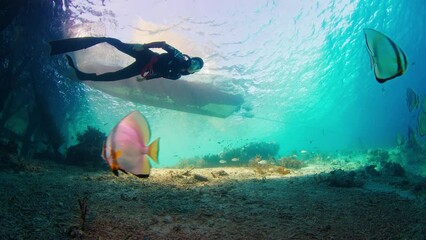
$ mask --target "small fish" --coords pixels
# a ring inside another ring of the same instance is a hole
[[[268,163],[268,161],[266,160],[262,160],[257,163],[263,165],[264,165]]]
[[[226,160],[221,159],[219,162],[219,163],[224,164],[226,163]]]
[[[232,158],[231,160],[232,162],[236,162],[239,161],[239,158]]]
[[[406,95],[406,101],[408,108],[410,112],[417,108],[419,104],[419,98],[417,94],[415,93],[413,89],[409,88],[407,88]]]
[[[108,163],[112,172],[118,177],[118,170],[119,170],[125,173],[131,173],[138,177],[146,178],[149,177],[151,166],[148,157],[158,164],[159,138],[158,138],[150,144],[148,144],[151,136],[149,125],[144,116],[138,111],[133,111],[121,120],[111,131],[103,145],[102,156],[104,160]]]
[[[299,151],[303,154],[308,152],[306,150],[303,150]]]

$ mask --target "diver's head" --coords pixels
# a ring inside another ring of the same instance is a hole
[[[204,64],[203,60],[199,57],[195,57],[191,58],[189,56],[185,56],[187,57],[187,60],[188,66],[186,70],[189,74],[192,74],[196,72],[200,71]]]

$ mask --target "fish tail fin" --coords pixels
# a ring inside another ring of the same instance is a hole
[[[154,162],[158,164],[159,163],[158,160],[159,144],[159,138],[158,138],[152,142],[149,147],[148,154],[148,155]]]

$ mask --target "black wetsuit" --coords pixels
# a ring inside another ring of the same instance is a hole
[[[182,72],[182,69],[187,69],[188,63],[181,52],[164,42],[157,42],[144,44],[144,50],[137,50],[138,44],[130,44],[124,43],[117,39],[111,38],[90,38],[91,41],[96,41],[96,43],[106,42],[118,49],[118,50],[135,58],[135,62],[120,70],[114,72],[110,72],[98,75],[94,73],[85,73],[76,68],[71,58],[67,56],[70,65],[75,69],[77,77],[81,80],[104,81],[113,81],[130,78],[136,76],[141,75],[143,79],[165,78],[174,80],[179,79],[182,75],[186,75],[190,74],[186,70]],[[159,54],[150,50],[149,48],[163,48],[167,53]]]

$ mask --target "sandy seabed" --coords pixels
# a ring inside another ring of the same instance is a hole
[[[35,163],[21,171],[0,171],[1,202],[0,211],[0,239],[422,239],[426,239],[426,190],[414,191],[409,177],[396,177],[382,176],[369,178],[362,187],[332,187],[324,181],[326,174],[337,167],[319,163],[297,170],[291,170],[290,174],[284,175],[277,173],[260,173],[249,167],[233,167],[194,169],[153,169],[148,179],[140,179],[134,176],[122,174],[118,177],[113,176],[110,172],[42,162]]]

